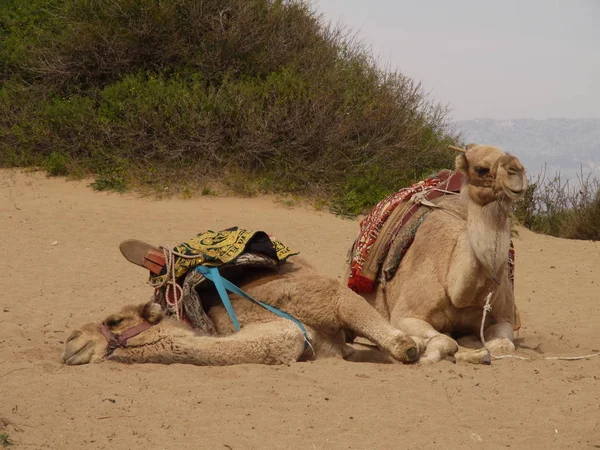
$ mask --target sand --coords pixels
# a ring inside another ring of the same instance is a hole
[[[443,362],[430,367],[349,363],[337,358],[275,367],[255,365],[220,367],[103,364],[69,367],[60,362],[63,344],[73,328],[85,322],[99,320],[127,303],[147,301],[151,293],[146,272],[128,262],[119,254],[118,243],[131,237],[161,244],[176,244],[206,229],[222,229],[236,225],[250,229],[265,230],[303,254],[326,275],[340,277],[346,253],[358,229],[358,223],[300,206],[290,207],[271,198],[201,198],[156,200],[92,191],[85,181],[75,182],[6,169],[0,172],[0,272],[5,280],[0,296],[0,428],[19,449],[342,449],[518,448],[600,448],[600,358],[572,361],[503,359],[485,367]],[[600,350],[600,243],[556,239],[520,229],[515,242],[517,254],[516,293],[524,324],[517,344],[534,355],[581,355]]]

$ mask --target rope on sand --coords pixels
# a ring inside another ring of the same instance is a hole
[[[483,308],[483,315],[480,330],[480,337],[481,341],[485,347],[486,342],[484,336],[484,326],[487,313],[491,311],[491,307],[490,303],[493,292],[490,292],[486,298],[486,302]],[[600,356],[600,352],[579,356],[548,356],[541,358],[547,360],[565,360],[569,361],[578,360],[588,359],[588,358]],[[493,355],[490,350],[491,357],[496,360],[511,358],[523,360],[534,360],[534,358],[517,355],[503,355],[499,356]]]
[[[550,356],[544,357],[541,359],[550,360],[582,360],[587,359],[593,357],[600,356],[600,352],[594,353],[586,355],[578,356]],[[506,355],[496,356],[490,353],[493,359],[500,360],[498,359],[513,358],[523,360],[534,360],[535,358],[519,356],[520,355]]]

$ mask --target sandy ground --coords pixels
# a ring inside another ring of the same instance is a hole
[[[358,229],[358,223],[300,207],[290,208],[271,199],[206,198],[155,201],[132,196],[94,192],[83,183],[12,171],[0,171],[0,271],[5,281],[0,296],[0,428],[19,449],[341,449],[518,448],[531,449],[600,448],[600,357],[577,361],[496,361],[490,366],[472,366],[445,362],[429,367],[349,363],[336,358],[281,367],[246,365],[222,368],[149,365],[128,366],[112,363],[67,368],[59,362],[63,344],[72,329],[83,322],[99,319],[128,303],[146,301],[151,293],[143,270],[123,260],[118,250],[119,241],[131,237],[158,243],[175,244],[207,229],[221,229],[235,225],[268,231],[301,253],[326,274],[339,277],[347,250]],[[517,297],[524,323],[518,343],[532,354],[557,355],[584,355],[600,349],[600,243],[560,240],[521,230],[517,240]]]

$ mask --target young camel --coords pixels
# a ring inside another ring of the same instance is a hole
[[[104,321],[106,338],[99,323],[86,324],[73,332],[67,340],[62,358],[66,364],[71,365],[99,362],[106,359],[126,363],[182,363],[200,365],[231,365],[245,363],[272,364],[286,364],[291,362],[337,355],[352,361],[391,362],[390,358],[379,351],[354,349],[345,343],[343,329],[349,329],[377,344],[380,349],[398,361],[409,362],[416,361],[424,348],[422,339],[417,342],[393,327],[359,296],[337,281],[318,275],[303,259],[295,257],[293,263],[283,264],[281,273],[275,274],[271,271],[265,276],[264,268],[249,275],[239,284],[242,289],[255,298],[283,310],[297,319],[305,326],[310,339],[309,345],[300,327],[288,319],[279,317],[251,301],[232,295],[231,300],[242,329],[237,333],[221,301],[208,291],[202,293],[203,301],[218,332],[217,336],[200,335],[184,323],[171,318],[165,318],[158,303],[125,306],[121,312],[110,316]],[[133,328],[148,321],[148,329],[128,339],[125,345],[112,349],[106,346],[108,339],[117,339]]]
[[[380,282],[374,291],[362,296],[395,327],[412,336],[417,336],[426,340],[426,350],[419,362],[432,362],[454,358],[474,362],[485,362],[489,361],[488,349],[492,354],[507,353],[515,350],[513,331],[515,316],[515,302],[508,269],[508,256],[511,237],[508,217],[512,202],[523,198],[527,185],[524,167],[516,157],[509,155],[494,147],[471,144],[456,159],[456,169],[467,177],[459,195],[442,196],[433,211],[420,226],[394,277],[383,286]],[[450,336],[479,335],[486,299],[491,291],[491,311],[487,313],[484,332],[485,348],[476,351],[460,348]]]

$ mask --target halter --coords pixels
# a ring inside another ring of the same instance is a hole
[[[104,321],[99,326],[100,330],[107,340],[107,348],[104,356],[107,357],[111,355],[116,348],[125,348],[129,338],[135,337],[155,325],[147,321],[144,321],[139,324],[124,331],[120,336],[116,336],[110,329]]]

